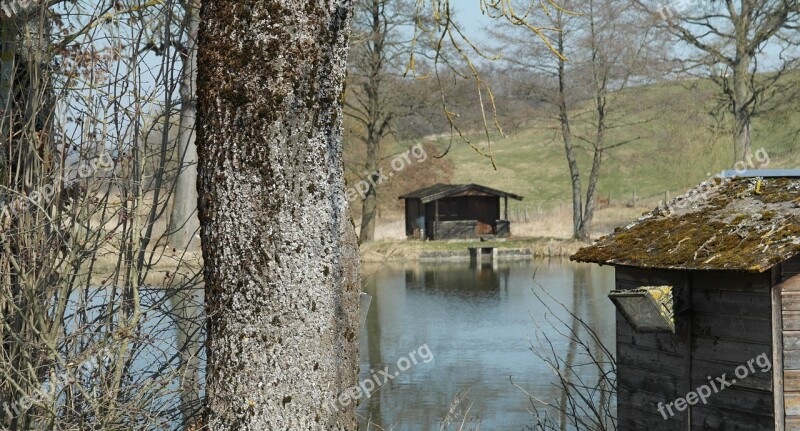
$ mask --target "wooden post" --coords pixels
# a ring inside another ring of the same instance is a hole
[[[528,214],[528,209],[527,204],[524,209],[524,221],[527,223],[529,221]]]
[[[434,200],[435,214],[433,226],[432,238],[433,240],[437,239],[436,237],[437,231],[437,227],[439,220],[439,209],[438,200],[436,200],[435,202]]]
[[[508,220],[508,196],[505,196],[504,198],[505,210],[504,214],[505,220]]]
[[[773,383],[772,387],[773,395],[773,412],[775,424],[775,431],[784,431],[786,418],[784,389],[783,338],[782,309],[782,293],[783,283],[777,285],[773,285],[771,289],[772,339],[772,377]]]

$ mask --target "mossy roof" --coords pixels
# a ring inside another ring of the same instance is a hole
[[[735,270],[751,272],[762,272],[800,252],[800,178],[756,178],[715,179],[705,182],[669,203],[645,214],[636,221],[596,241],[593,245],[581,249],[570,258],[575,261],[646,268],[699,270]]]

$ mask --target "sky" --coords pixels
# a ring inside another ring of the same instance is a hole
[[[493,25],[498,25],[498,22],[482,14],[480,7],[481,0],[451,0],[451,6],[456,12],[456,18],[463,31],[468,35],[472,41],[481,42],[481,37],[485,37],[485,33],[484,29]],[[781,64],[778,58],[779,50],[777,46],[773,44],[769,44],[760,58],[761,63],[759,69],[762,71],[768,71],[773,70]],[[795,49],[791,55],[800,55],[799,51]],[[686,54],[682,49],[676,55]],[[536,13],[542,12],[537,9]],[[506,24],[504,20],[501,24]]]
[[[470,37],[479,36],[483,33],[483,28],[491,24],[493,20],[481,14],[480,4],[480,0],[453,0],[452,6],[456,11],[456,17],[463,29]]]

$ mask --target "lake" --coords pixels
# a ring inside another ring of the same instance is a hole
[[[535,424],[533,407],[560,419],[557,411],[532,402],[527,394],[554,405],[563,402],[563,393],[551,368],[530,349],[546,336],[552,344],[552,352],[561,358],[572,357],[577,364],[583,361],[579,349],[564,336],[576,324],[568,309],[590,325],[605,345],[613,350],[615,310],[607,295],[614,285],[613,268],[569,262],[565,259],[500,261],[496,264],[442,263],[417,263],[402,265],[364,265],[362,272],[364,289],[372,298],[365,326],[361,330],[359,382],[372,394],[361,399],[358,409],[359,429],[363,431],[408,431],[457,430],[455,422],[442,428],[443,419],[467,417],[470,430],[523,430]],[[176,421],[179,388],[169,374],[176,365],[175,329],[165,291],[144,289],[142,295],[144,334],[156,343],[143,343],[137,351],[133,361],[134,374],[143,379],[158,373],[170,381],[159,398],[164,415]],[[69,327],[96,320],[95,315],[110,298],[111,292],[103,288],[84,299],[75,292],[70,309],[87,311],[71,315],[84,320],[71,322]],[[595,378],[596,370],[589,366],[584,377],[588,382]]]
[[[551,368],[531,350],[541,339],[558,357],[581,361],[580,349],[564,335],[576,322],[566,308],[587,323],[613,353],[615,309],[606,296],[614,285],[613,268],[569,262],[565,259],[500,262],[494,265],[487,262],[472,266],[468,263],[418,263],[403,265],[364,265],[365,291],[373,297],[365,326],[361,332],[360,381],[387,382],[367,398],[362,398],[358,411],[361,430],[427,431],[441,429],[444,417],[468,418],[469,426],[465,429],[522,430],[536,424],[531,407],[543,408],[542,404],[532,402],[527,393],[543,401],[558,404],[564,392],[555,384],[558,380]],[[541,410],[558,418],[558,412],[551,408]],[[392,377],[390,381],[382,372],[387,366]],[[443,429],[456,430],[458,425],[453,423]]]

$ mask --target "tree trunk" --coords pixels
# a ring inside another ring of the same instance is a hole
[[[177,178],[173,195],[173,205],[169,221],[170,243],[178,252],[193,251],[200,242],[195,239],[199,231],[199,221],[197,215],[197,153],[195,139],[196,100],[195,93],[197,78],[197,42],[200,9],[199,0],[182,1],[185,17],[183,22],[187,32],[186,53],[183,62],[180,86],[181,106],[178,130],[178,143],[180,155],[180,170]],[[201,412],[200,385],[200,356],[202,351],[203,317],[201,312],[203,301],[201,288],[193,285],[191,281],[193,274],[176,274],[178,289],[170,296],[172,309],[175,314],[178,327],[178,349],[181,359],[181,411],[184,427],[190,426],[199,419]]]
[[[344,190],[341,139],[341,95],[346,63],[348,28],[352,5],[349,1],[309,2],[294,0],[268,0],[257,2],[203,0],[198,62],[198,168],[199,210],[206,285],[206,307],[208,323],[207,426],[212,430],[355,429],[355,404],[348,396],[356,384],[358,360],[358,253],[352,224],[348,222]]]
[[[199,9],[198,0],[189,0],[184,3],[187,33],[186,52],[182,70],[180,87],[181,107],[179,120],[178,141],[180,156],[180,170],[176,181],[169,227],[170,237],[170,244],[179,251],[186,250],[197,245],[195,238],[199,230],[199,221],[196,214],[197,204],[197,153],[195,141],[195,125],[196,109],[195,88],[197,76],[197,35],[199,23]]]
[[[734,98],[733,105],[733,111],[735,124],[734,135],[734,163],[745,160],[750,153],[750,126],[752,113],[751,100],[751,91],[747,82],[750,77],[750,57],[745,54],[738,55],[738,62],[733,69],[733,82],[734,86],[733,93]]]
[[[391,116],[382,113],[382,90],[381,86],[385,63],[385,51],[386,31],[388,23],[383,11],[386,6],[385,0],[372,0],[368,5],[371,18],[367,43],[369,47],[368,51],[369,55],[366,68],[367,76],[361,87],[368,98],[365,106],[366,112],[366,149],[367,155],[365,166],[367,174],[370,178],[368,189],[362,203],[362,215],[359,242],[364,243],[374,240],[377,211],[377,186],[380,176],[377,172],[380,155],[381,142]]]
[[[566,71],[564,59],[559,59],[558,72],[558,97],[559,118],[565,150],[571,177],[572,193],[573,233],[573,239],[580,239],[583,213],[581,180],[579,168],[572,140],[566,96]],[[560,32],[556,34],[557,40],[557,44],[559,52],[564,52],[565,46],[563,33]]]
[[[606,114],[607,99],[606,95],[610,64],[604,63],[600,54],[601,43],[595,24],[594,2],[589,0],[589,12],[591,60],[592,74],[594,83],[595,108],[597,115],[597,120],[595,132],[594,147],[592,166],[588,182],[584,210],[578,236],[579,240],[586,241],[591,240],[591,231],[596,200],[596,188],[599,178],[603,152],[605,148]]]
[[[735,163],[739,161],[746,160],[747,156],[751,153],[750,119],[749,113],[736,112],[736,116],[734,136],[735,154]]]
[[[0,9],[0,128],[0,234],[0,284],[4,290],[0,294],[0,344],[2,351],[0,366],[0,429],[36,429],[35,414],[45,415],[35,406],[18,412],[7,407],[24,405],[40,390],[44,372],[52,364],[50,352],[56,341],[50,336],[52,309],[41,304],[52,304],[43,292],[60,279],[53,269],[59,260],[58,233],[52,226],[45,210],[30,211],[31,197],[46,184],[51,184],[58,158],[53,137],[54,107],[51,68],[51,36],[48,10],[32,2]]]
[[[375,237],[375,230],[377,207],[377,192],[374,186],[370,185],[362,202],[362,216],[360,229],[359,242],[362,243],[373,241]]]
[[[599,178],[602,159],[603,147],[604,144],[603,131],[599,130],[597,138],[596,146],[594,151],[592,167],[589,178],[586,197],[584,212],[578,238],[583,241],[587,241],[591,239],[591,230],[596,200],[596,186]]]
[[[365,165],[366,171],[368,174],[368,189],[362,202],[362,213],[359,240],[360,243],[366,243],[374,240],[377,209],[377,184],[381,176],[376,173],[378,170],[378,165],[380,141],[375,139],[371,131],[367,140],[367,159]]]

